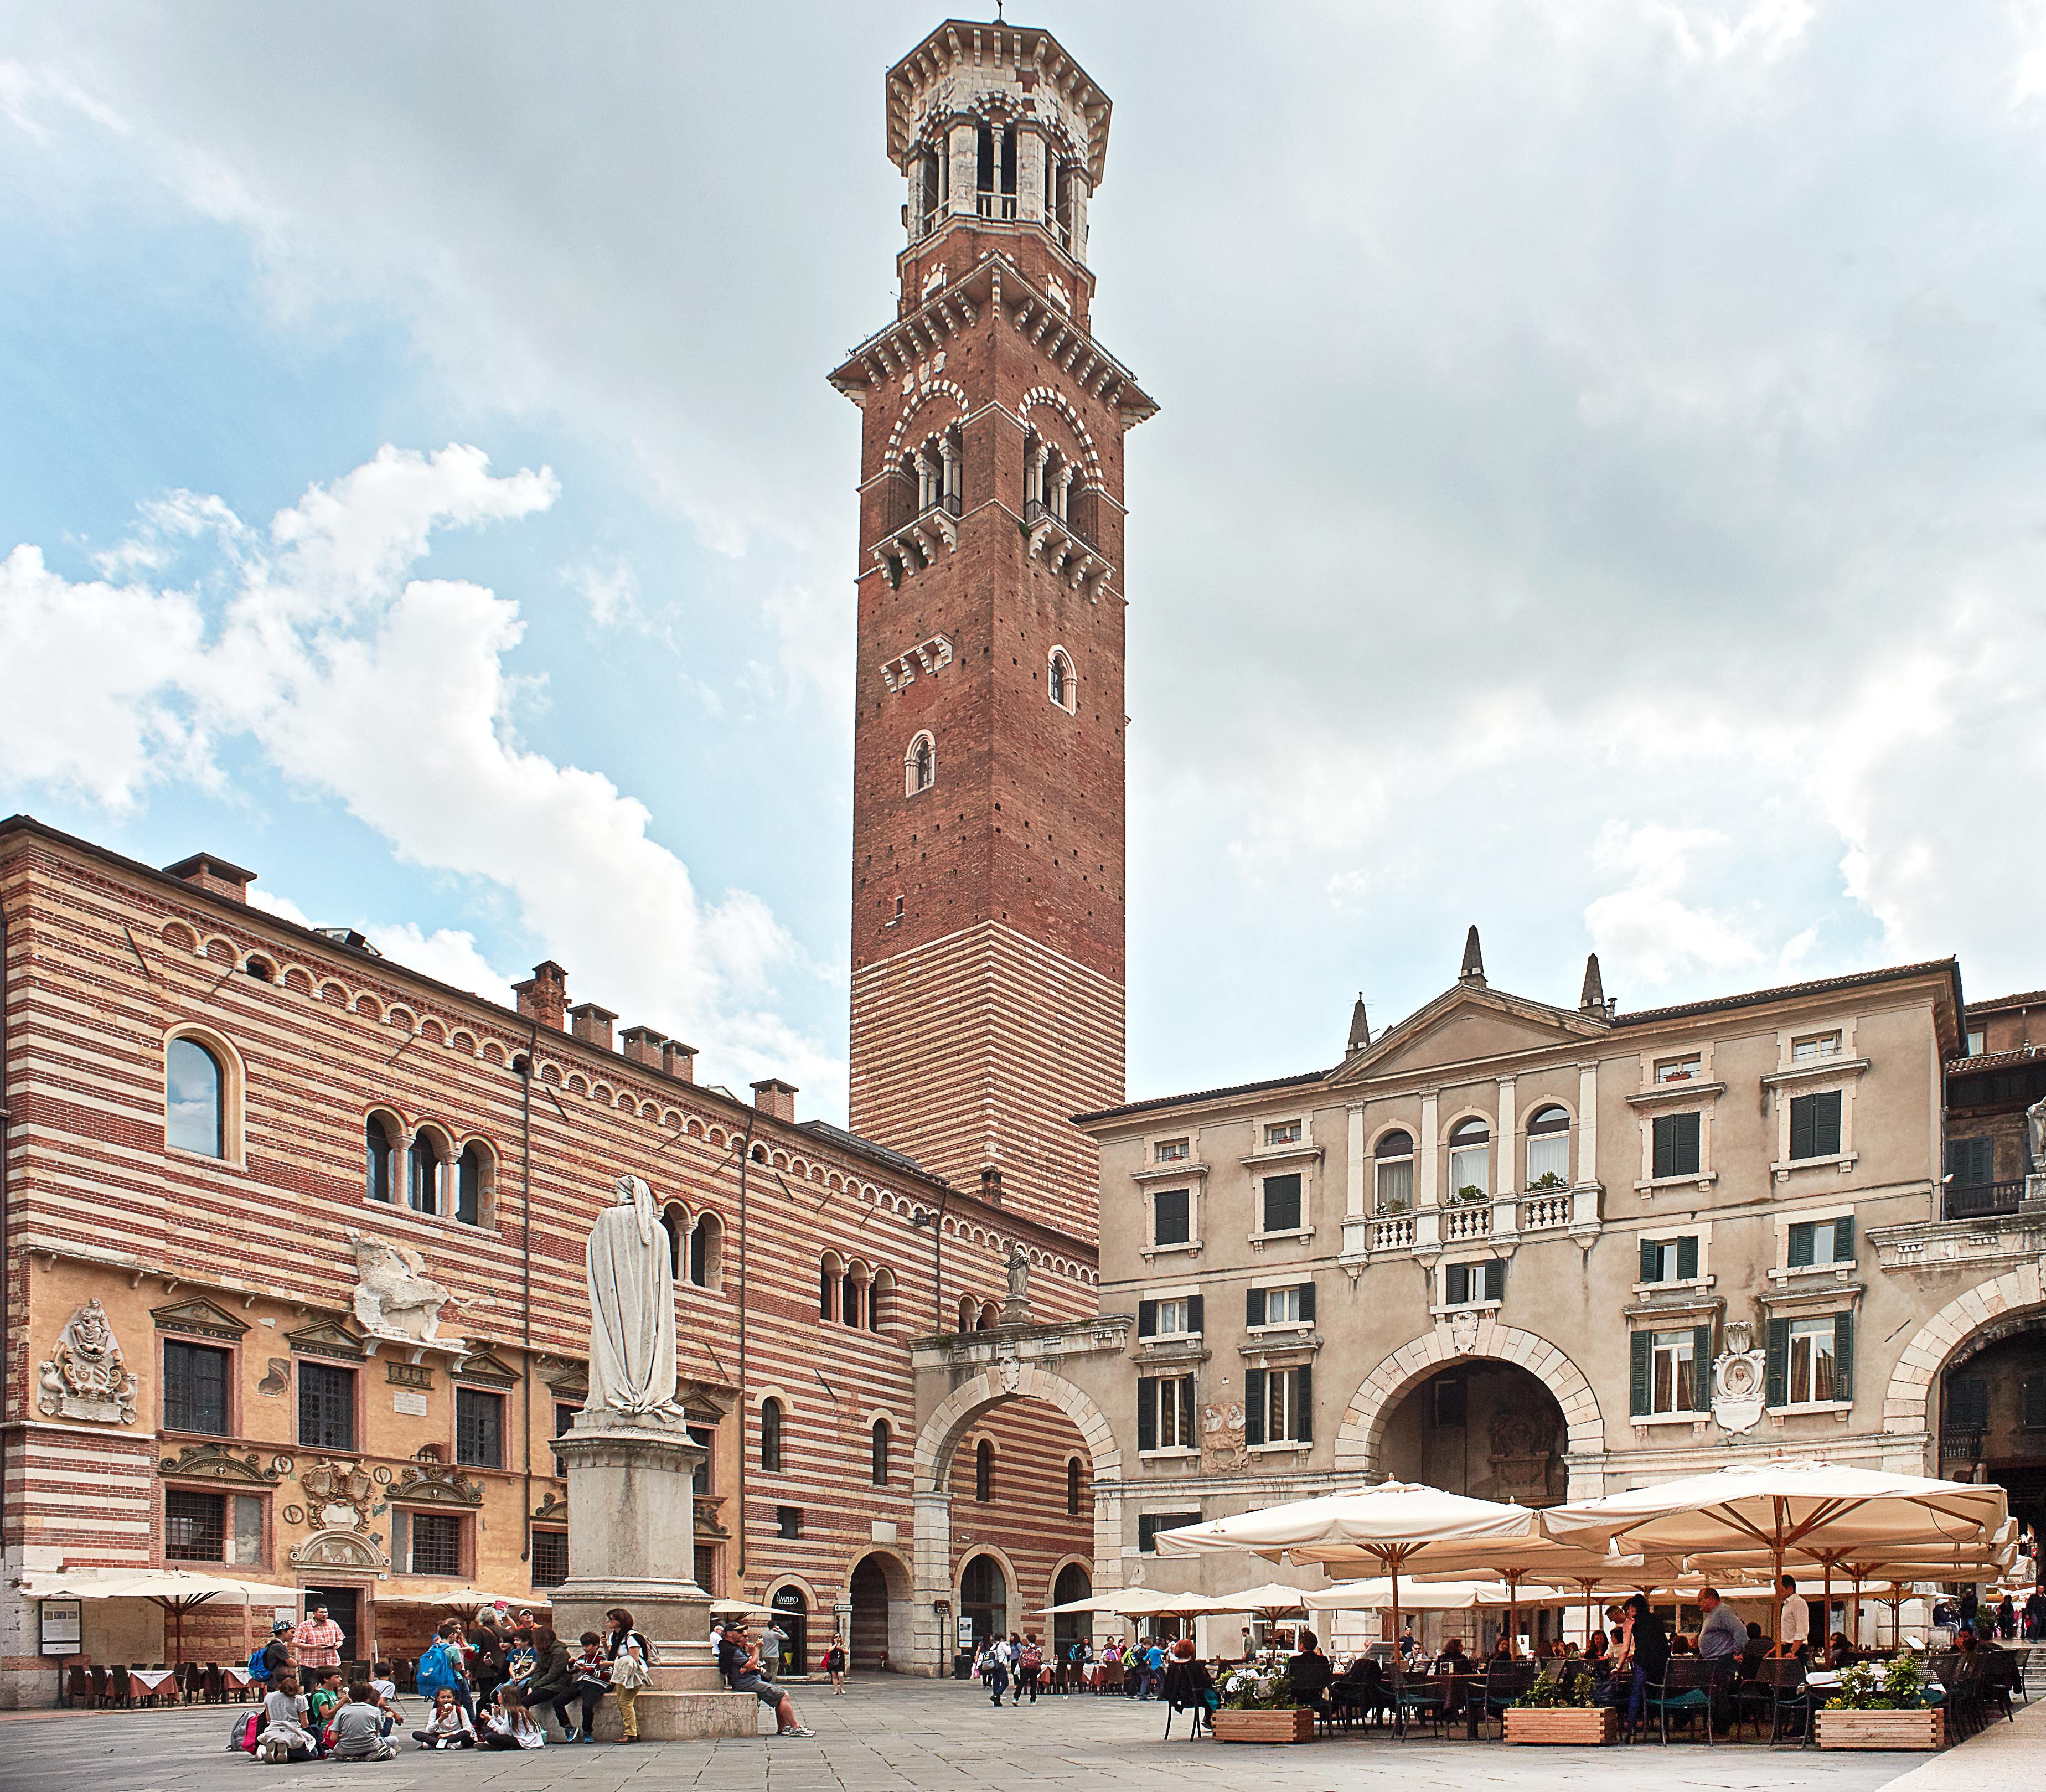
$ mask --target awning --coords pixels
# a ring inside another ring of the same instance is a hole
[[[139,1598],[163,1602],[194,1603],[213,1598],[232,1605],[295,1605],[301,1593],[299,1587],[178,1570],[126,1570],[83,1567],[25,1571],[20,1586],[25,1597],[33,1598],[74,1598],[85,1600]]]

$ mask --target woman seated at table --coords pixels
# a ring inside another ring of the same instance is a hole
[[[1844,1633],[1836,1631],[1832,1634],[1828,1643],[1826,1652],[1826,1665],[1832,1669],[1839,1670],[1852,1664],[1855,1653],[1852,1644]]]
[[[1198,1659],[1192,1639],[1183,1637],[1172,1643],[1163,1675],[1162,1695],[1179,1708],[1198,1705],[1210,1717],[1218,1706],[1218,1695],[1206,1664]]]
[[[1289,1659],[1286,1670],[1286,1690],[1295,1705],[1311,1707],[1321,1713],[1327,1710],[1327,1694],[1334,1673],[1327,1657],[1320,1651],[1318,1638],[1314,1632],[1302,1628],[1297,1634],[1297,1652]]]
[[[1605,1632],[1602,1630],[1592,1630],[1588,1638],[1584,1651],[1585,1659],[1593,1663],[1602,1663],[1608,1655],[1608,1643]]]

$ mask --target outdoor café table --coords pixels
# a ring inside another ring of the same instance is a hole
[[[223,1690],[238,1696],[251,1685],[250,1678],[245,1669],[227,1666],[221,1670]]]
[[[146,1696],[153,1697],[168,1683],[175,1678],[175,1669],[144,1669],[137,1667],[129,1670],[131,1682]]]

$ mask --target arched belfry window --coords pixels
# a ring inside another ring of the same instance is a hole
[[[226,1155],[225,1126],[226,1080],[219,1057],[196,1040],[180,1036],[168,1042],[166,1064],[166,1143],[172,1148],[218,1159]]]
[[[1077,679],[1071,659],[1062,647],[1054,647],[1048,659],[1047,690],[1049,699],[1053,704],[1070,713],[1075,712],[1077,702]]]
[[[905,759],[905,796],[913,796],[934,787],[936,778],[936,755],[934,739],[928,731],[917,735],[910,744]]]

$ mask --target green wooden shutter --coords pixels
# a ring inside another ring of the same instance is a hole
[[[1821,1157],[1836,1156],[1841,1152],[1843,1095],[1837,1090],[1814,1096],[1814,1119],[1813,1155]]]
[[[1299,1315],[1303,1322],[1312,1322],[1315,1318],[1315,1285],[1311,1280],[1299,1286]]]
[[[1266,1372],[1260,1369],[1246,1370],[1244,1379],[1245,1435],[1246,1445],[1263,1444],[1265,1441]]]
[[[1178,1385],[1180,1408],[1179,1439],[1183,1447],[1198,1447],[1195,1442],[1198,1435],[1196,1427],[1195,1386],[1194,1377],[1187,1376],[1179,1379]]]
[[[1196,1335],[1204,1331],[1204,1300],[1201,1295],[1195,1295],[1188,1299],[1188,1329]]]
[[[1142,1377],[1137,1381],[1137,1418],[1138,1446],[1140,1452],[1156,1448],[1156,1392],[1158,1385],[1156,1378]]]
[[[1295,1439],[1304,1443],[1311,1442],[1313,1436],[1313,1411],[1312,1370],[1311,1366],[1303,1365],[1293,1371],[1295,1379],[1296,1411]]]
[[[1634,1415],[1646,1414],[1650,1409],[1652,1333],[1638,1330],[1631,1334],[1630,1412]]]
[[[1675,1157],[1674,1174],[1697,1173],[1700,1166],[1701,1141],[1701,1114],[1694,1112],[1676,1116]]]
[[[1851,1313],[1843,1311],[1834,1315],[1835,1381],[1833,1398],[1838,1401],[1850,1402],[1853,1400],[1853,1318]]]
[[[1791,1225],[1788,1234],[1788,1262],[1790,1268],[1808,1267],[1812,1265],[1814,1256],[1814,1223],[1801,1222]]]
[[[1445,1272],[1445,1303],[1452,1306],[1466,1303],[1469,1298],[1469,1266],[1461,1262],[1446,1265]]]
[[[1157,1332],[1157,1301],[1147,1300],[1138,1302],[1137,1334],[1140,1338],[1154,1337]]]
[[[1643,1283],[1659,1281],[1660,1253],[1660,1242],[1644,1236],[1639,1242],[1639,1280]]]
[[[1253,1288],[1246,1291],[1246,1326],[1253,1327],[1263,1325],[1265,1322],[1266,1303],[1264,1290]]]
[[[1676,1130],[1673,1118],[1666,1116],[1654,1118],[1652,1127],[1653,1145],[1651,1176],[1655,1178],[1666,1177],[1675,1173],[1673,1167],[1675,1156]]]
[[[1699,1273],[1699,1238],[1696,1234],[1680,1237],[1677,1242],[1677,1276],[1679,1280],[1689,1280],[1696,1279]]]
[[[1493,1260],[1483,1265],[1484,1300],[1493,1301],[1503,1300],[1506,1267],[1504,1260]]]
[[[1789,1157],[1793,1161],[1812,1157],[1817,1154],[1814,1145],[1816,1097],[1808,1095],[1793,1098],[1791,1106]]]
[[[1852,1261],[1855,1253],[1855,1221],[1853,1216],[1848,1215],[1836,1219],[1835,1226],[1834,1261],[1840,1263]]]
[[[1765,1396],[1766,1406],[1778,1408],[1788,1404],[1787,1392],[1789,1348],[1790,1321],[1786,1318],[1773,1317],[1768,1321]]]
[[[1713,1333],[1710,1323],[1693,1328],[1693,1409],[1699,1412],[1710,1412],[1712,1404],[1712,1371]]]

